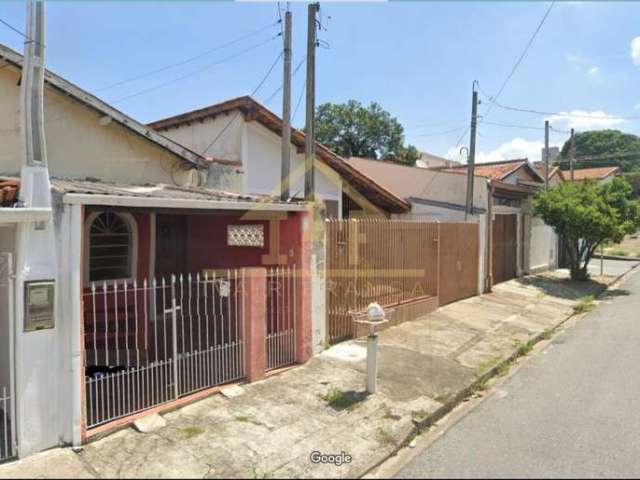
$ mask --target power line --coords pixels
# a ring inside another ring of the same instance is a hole
[[[510,128],[515,128],[533,130],[540,130],[544,131],[546,129],[541,126],[537,126],[517,124],[512,124],[496,122],[486,121],[481,122],[486,125],[489,125]],[[558,133],[566,134],[570,134],[570,132],[565,130],[554,128],[550,125],[550,129]]]
[[[0,18],[0,23],[1,23],[16,33],[20,35],[26,39],[30,41],[32,41],[32,39],[27,35],[23,32],[9,23],[1,19]]]
[[[492,102],[489,106],[484,115],[485,119],[488,116],[493,107],[493,101],[497,101],[501,94],[516,71],[522,62],[546,20],[556,1],[552,1],[539,23],[533,34],[529,40],[522,53],[516,62],[500,88],[494,97]]]
[[[252,97],[256,94],[266,81],[271,74],[274,69],[283,55],[283,52],[279,52],[276,58],[269,68],[268,70],[255,89],[251,92],[250,96]],[[218,134],[207,146],[202,152],[201,155],[205,155],[208,150],[217,142],[231,125],[239,116],[240,112],[237,112],[230,120],[225,126]]]
[[[523,113],[528,113],[547,116],[554,116],[570,118],[584,118],[591,119],[614,120],[618,119],[627,120],[635,120],[640,119],[640,116],[630,116],[604,115],[593,115],[587,113],[583,114],[564,112],[552,112],[504,105],[496,101],[492,101],[494,105],[501,109]]]
[[[204,67],[186,74],[169,80],[149,88],[145,89],[110,102],[110,103],[115,104],[156,90],[201,73],[215,66],[219,65],[256,49],[267,44],[280,36],[280,33],[259,43],[228,56],[216,62],[209,64]]]
[[[265,105],[268,105],[283,88],[285,84],[281,84],[264,102]],[[295,68],[292,73],[292,78],[296,78],[295,77],[300,68],[304,63],[306,60],[306,55],[299,63]]]
[[[302,89],[299,96],[291,119],[292,123],[295,119],[298,110],[301,104],[302,100],[305,95],[306,91],[306,82],[307,81],[303,82]]]
[[[162,67],[122,80],[95,90],[95,92],[99,92],[117,87],[134,81],[139,80],[164,71],[187,64],[204,57],[214,52],[238,43],[246,39],[254,36],[277,25],[280,21],[277,21],[241,36],[212,48],[199,54],[171,64],[166,65]]]
[[[464,125],[454,128],[438,132],[434,132],[421,134],[413,135],[411,136],[418,137],[429,137],[434,136],[445,135],[450,133],[457,132],[465,128],[465,125]]]

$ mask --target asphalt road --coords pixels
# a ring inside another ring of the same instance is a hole
[[[617,276],[622,274],[640,262],[638,262],[627,260],[617,260],[603,259],[603,271],[605,275],[613,275]],[[593,258],[589,264],[589,270],[592,275],[599,275],[600,271],[600,258]]]
[[[395,478],[459,477],[640,477],[640,266],[594,311],[561,334],[520,368],[516,373],[494,389],[486,399],[404,467]]]

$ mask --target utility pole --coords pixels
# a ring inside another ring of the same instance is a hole
[[[570,138],[570,176],[571,182],[574,182],[574,165],[575,147],[574,130],[573,128],[571,129]]]
[[[284,69],[283,92],[283,105],[282,150],[281,181],[280,196],[282,201],[288,201],[290,196],[290,180],[289,182],[290,170],[291,134],[291,79],[292,45],[291,35],[292,23],[292,14],[288,10],[285,15],[284,42]]]
[[[545,135],[544,166],[544,170],[545,190],[548,190],[549,186],[549,122],[547,119],[545,122]]]
[[[305,138],[305,201],[314,201],[315,181],[315,95],[315,55],[317,39],[317,27],[316,16],[319,9],[319,3],[310,3],[308,7],[307,54],[306,93],[306,115]]]
[[[476,139],[478,95],[475,86],[475,80],[473,84],[472,101],[472,111],[470,133],[470,142],[468,159],[467,164],[467,187],[466,198],[465,221],[468,219],[468,216],[473,214],[473,199],[475,159]]]

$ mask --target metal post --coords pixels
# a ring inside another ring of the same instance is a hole
[[[477,109],[478,99],[477,92],[475,89],[475,80],[473,84],[472,101],[472,112],[470,134],[470,138],[469,153],[467,165],[467,185],[466,198],[465,221],[467,220],[469,215],[472,215],[473,211],[473,195],[474,179],[475,159],[476,139],[477,117]]]
[[[604,263],[603,265],[604,260],[603,255],[604,257],[604,246],[602,243],[600,246],[600,276],[603,276],[604,274],[603,269],[604,271]]]
[[[377,387],[377,363],[378,341],[378,336],[374,329],[374,325],[369,326],[369,333],[367,341],[367,374],[366,389],[367,393],[372,394],[376,393]]]
[[[173,371],[174,393],[174,397],[177,401],[179,397],[179,379],[178,356],[177,322],[177,309],[175,287],[175,283],[176,277],[172,273],[171,278],[171,303],[172,325]]]
[[[316,15],[319,9],[319,3],[310,3],[308,7],[307,53],[306,99],[305,153],[305,201],[314,201],[315,183],[314,161],[315,153],[315,54],[317,39],[316,40],[317,30]]]
[[[290,172],[291,133],[291,73],[292,51],[291,39],[292,17],[291,12],[287,11],[285,15],[284,44],[284,69],[283,92],[283,117],[282,142],[281,189],[281,201],[288,201],[290,194],[289,176]]]
[[[574,130],[573,128],[571,129],[570,140],[570,178],[571,182],[574,182],[574,167],[575,145],[574,134]]]
[[[547,119],[545,122],[545,138],[544,161],[544,170],[545,190],[548,190],[549,186],[549,122]]]

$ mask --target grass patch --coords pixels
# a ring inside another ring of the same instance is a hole
[[[521,344],[518,346],[517,351],[517,356],[525,356],[530,353],[533,348],[533,343],[531,342],[526,342],[528,343]]]
[[[392,409],[387,408],[382,418],[385,419],[390,420],[397,421],[401,419],[401,416],[398,415],[393,413],[391,410]]]
[[[546,295],[547,294],[543,291],[539,291],[536,296],[537,299],[543,299]]]
[[[630,255],[631,252],[621,249],[608,249],[607,254],[614,256],[621,256],[625,257]]]
[[[376,437],[381,444],[386,445],[395,445],[396,441],[395,440],[390,432],[383,428],[379,428],[376,432]]]
[[[511,367],[512,363],[510,362],[504,362],[498,367],[496,371],[496,375],[501,377],[506,375],[509,371]]]
[[[478,374],[482,374],[489,370],[499,363],[502,359],[502,357],[498,355],[496,355],[482,362],[477,368],[477,372]]]
[[[196,426],[188,426],[183,429],[183,432],[186,438],[189,439],[193,438],[202,434],[205,431],[201,428]]]
[[[354,392],[346,392],[336,387],[332,387],[326,394],[321,397],[328,405],[337,410],[344,410],[350,408],[361,400]]]
[[[412,418],[415,422],[416,421],[420,422],[425,420],[428,418],[429,414],[428,412],[422,409],[420,410],[413,411],[411,412]]]
[[[554,329],[547,329],[540,335],[540,339],[543,340],[548,340],[553,337]]]
[[[579,314],[589,312],[595,308],[594,295],[588,295],[583,297],[574,305],[573,309],[575,313]]]

